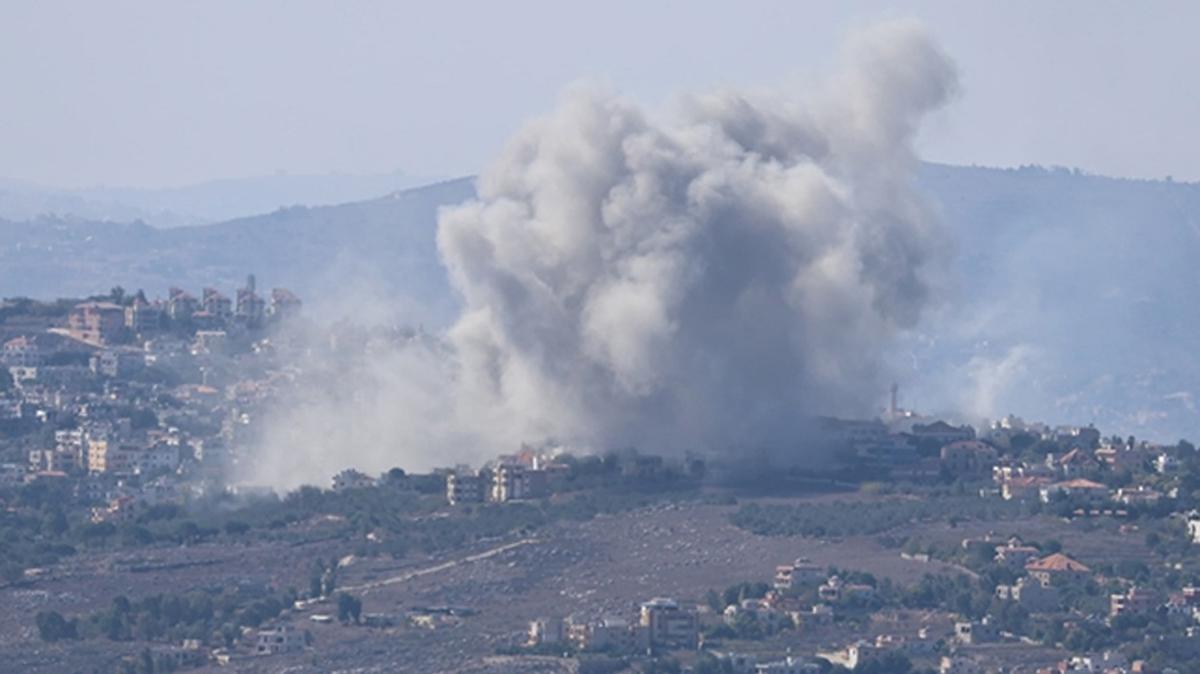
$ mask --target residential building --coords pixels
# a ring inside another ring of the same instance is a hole
[[[1123,615],[1146,614],[1156,611],[1163,602],[1159,594],[1148,588],[1134,586],[1124,593],[1110,595],[1110,617],[1117,617]]]
[[[564,628],[564,620],[560,618],[539,618],[530,622],[526,644],[530,646],[535,646],[562,643],[566,638],[566,632]]]
[[[777,591],[786,593],[801,586],[820,582],[825,576],[825,569],[807,558],[801,557],[790,564],[777,566],[774,583],[774,587]]]
[[[1055,553],[1046,557],[1029,562],[1025,567],[1026,572],[1044,585],[1057,587],[1084,581],[1091,576],[1090,568],[1062,553]]]
[[[449,474],[446,479],[446,490],[448,502],[452,505],[464,503],[482,503],[486,501],[490,482],[490,475],[463,471],[457,471]]]
[[[942,446],[956,442],[975,439],[975,430],[970,426],[966,425],[957,427],[940,420],[927,424],[914,424],[911,434],[917,442],[921,444],[928,443]]]
[[[1041,502],[1048,503],[1061,497],[1069,498],[1075,501],[1079,501],[1086,505],[1096,505],[1106,502],[1109,498],[1109,490],[1105,485],[1086,479],[1078,478],[1043,486],[1039,492]]]
[[[166,311],[159,300],[152,305],[139,297],[134,299],[131,305],[125,308],[125,326],[133,333],[139,335],[145,335],[161,329]]]
[[[502,502],[543,497],[546,493],[546,475],[544,471],[529,470],[524,465],[506,463],[498,466],[492,473],[493,480],[491,492],[491,499],[496,502]]]
[[[943,446],[940,451],[941,467],[952,475],[962,477],[982,477],[990,473],[998,458],[995,448],[981,441],[971,439],[952,442]]]
[[[698,621],[695,612],[681,608],[678,602],[673,599],[659,597],[643,603],[641,607],[639,624],[645,633],[645,639],[649,647],[662,646],[671,646],[689,648],[694,648],[698,638]]]
[[[956,623],[954,629],[955,640],[963,644],[977,644],[994,642],[999,639],[999,630],[990,620],[988,616],[979,621],[965,621]]]
[[[995,594],[996,598],[1005,601],[1012,601],[1031,613],[1040,613],[1057,611],[1061,606],[1061,598],[1057,588],[1031,576],[1027,576],[1019,579],[1013,585],[997,585]]]
[[[125,315],[124,308],[113,303],[93,301],[76,305],[68,315],[67,332],[71,337],[90,344],[101,345],[118,342],[124,333],[125,323]]]
[[[1017,538],[1012,538],[1003,545],[995,548],[994,561],[1010,568],[1022,568],[1031,560],[1035,558],[1040,554],[1040,550],[1036,547],[1025,545]]]
[[[282,288],[273,288],[271,294],[269,313],[272,320],[281,320],[290,318],[299,314],[302,306],[302,303],[298,297],[288,289]]]
[[[1200,512],[1193,510],[1186,515],[1186,522],[1189,535],[1193,543],[1200,543]]]
[[[1020,501],[1036,499],[1040,497],[1041,489],[1051,484],[1051,480],[1045,477],[1037,476],[1021,476],[1005,480],[1000,483],[1000,490],[1003,500],[1016,500]]]
[[[16,463],[2,463],[0,466],[0,487],[9,487],[21,484],[24,480],[26,473],[25,467]]]
[[[191,321],[192,317],[199,309],[199,304],[194,296],[179,288],[171,288],[168,293],[167,307],[166,312],[171,321],[183,323],[187,323]]]
[[[272,655],[302,651],[308,643],[304,633],[289,625],[281,625],[273,628],[259,629],[256,633],[254,642],[256,655]]]
[[[226,323],[233,315],[233,308],[232,301],[218,290],[214,288],[204,288],[202,292],[202,305],[203,311],[212,317],[216,321],[222,324]]]
[[[1179,471],[1181,464],[1179,460],[1166,452],[1162,452],[1155,457],[1153,464],[1156,471],[1161,474],[1172,474]]]

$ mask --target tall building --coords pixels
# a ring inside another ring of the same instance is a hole
[[[77,304],[68,315],[68,333],[73,337],[82,341],[94,344],[106,344],[119,341],[124,332],[125,322],[125,312],[123,307],[109,302],[93,302]]]
[[[299,314],[302,304],[299,298],[289,290],[284,288],[274,288],[271,293],[271,298],[269,311],[270,315],[273,320],[279,320],[291,318]]]

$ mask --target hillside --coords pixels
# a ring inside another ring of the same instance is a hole
[[[1156,181],[1128,181],[1039,168],[1005,170],[929,165],[922,167],[921,183],[941,208],[954,249],[950,284],[915,334],[904,338],[896,355],[904,402],[923,409],[959,410],[990,418],[1010,413],[1053,421],[1095,422],[1105,430],[1171,439],[1184,435],[1200,439],[1200,418],[1193,403],[1200,370],[1191,355],[1200,349],[1200,310],[1192,300],[1200,289],[1200,274],[1192,260],[1200,258],[1200,186]],[[366,201],[326,207],[296,207],[212,225],[162,230],[143,225],[46,218],[20,223],[0,222],[0,295],[48,297],[99,293],[116,284],[158,295],[170,285],[234,287],[253,271],[265,286],[289,286],[306,298],[311,311],[333,317],[397,306],[406,321],[445,326],[456,312],[435,248],[436,208],[471,197],[472,180],[459,179]]]

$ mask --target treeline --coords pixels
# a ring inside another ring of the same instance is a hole
[[[192,638],[203,644],[231,646],[237,641],[242,627],[256,627],[276,617],[297,599],[296,590],[275,591],[261,586],[240,585],[232,588],[205,589],[179,594],[155,594],[135,601],[123,596],[116,597],[107,609],[80,616],[65,616],[52,610],[37,613],[35,620],[39,635],[45,641],[104,638],[115,641],[159,641],[176,642]]]
[[[948,497],[933,499],[911,499],[905,498],[807,503],[803,505],[745,504],[730,516],[732,523],[755,534],[770,536],[806,536],[810,537],[868,535],[881,534],[911,523],[943,521],[955,522],[971,520],[992,521],[1019,518],[1023,513],[1021,504],[997,499],[991,500],[974,497]]]

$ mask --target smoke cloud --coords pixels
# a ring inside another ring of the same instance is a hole
[[[438,250],[464,306],[461,315],[435,347],[409,344],[357,373],[354,393],[331,384],[268,425],[264,478],[287,485],[301,479],[321,480],[347,464],[378,471],[394,465],[416,468],[479,460],[526,444],[552,441],[598,450],[631,446],[654,452],[758,450],[797,451],[806,420],[817,414],[867,413],[886,387],[883,353],[897,332],[914,325],[936,286],[943,239],[929,206],[915,190],[913,139],[923,116],[942,105],[957,87],[954,67],[916,23],[900,22],[876,26],[849,39],[840,71],[805,96],[789,97],[724,91],[684,97],[673,113],[659,117],[600,87],[571,87],[553,112],[527,125],[479,180],[477,199],[443,211],[438,222]]]

